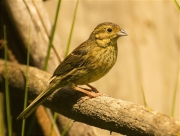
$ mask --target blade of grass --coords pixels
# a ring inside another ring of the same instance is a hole
[[[79,0],[77,0],[76,3],[75,9],[73,17],[73,19],[70,32],[68,40],[67,49],[66,47],[65,58],[67,56],[70,48],[71,40],[73,31],[76,18],[77,11]]]
[[[57,5],[55,17],[54,24],[52,28],[52,30],[49,44],[46,58],[44,68],[45,72],[47,70],[49,58],[50,57],[50,53],[52,46],[53,41],[56,28],[57,24],[57,21],[59,13],[61,2],[61,0],[58,0],[58,4]],[[52,121],[51,119],[52,124],[52,128],[50,134],[50,136],[52,136],[54,129],[54,127],[58,128],[57,127],[55,124],[57,116],[58,115],[54,115],[54,120]],[[47,112],[51,113],[49,111],[49,109],[45,108]],[[58,135],[60,135],[58,131],[57,134]]]
[[[180,64],[180,58],[178,61],[178,68],[176,80],[174,91],[173,96],[172,105],[171,116],[174,117],[175,108],[176,100],[177,93],[178,89],[179,78],[180,74],[179,72]]]
[[[50,136],[53,136],[53,133],[55,129],[55,127],[58,128],[57,125],[56,126],[57,115],[59,115],[55,112],[53,116],[53,119],[51,121],[52,124],[51,129]],[[58,135],[60,135],[61,136],[59,132]],[[53,113],[51,112],[50,112],[51,114]],[[49,110],[48,108],[47,110]],[[58,130],[59,130],[60,129],[58,129]]]
[[[47,69],[49,57],[50,55],[50,51],[52,47],[52,44],[53,40],[56,27],[57,21],[57,19],[59,11],[61,0],[59,0],[58,3],[56,12],[55,21],[52,31],[52,34],[50,39],[50,43],[48,48],[47,57],[46,55],[46,60],[44,68],[45,71]],[[76,16],[77,9],[79,0],[77,0],[74,14],[73,18],[73,22],[72,23],[70,35],[68,41],[68,45],[66,50],[66,54],[68,54],[69,49],[72,35],[73,30]],[[54,120],[52,125],[51,134],[49,135],[52,135],[53,134],[54,126],[55,121],[56,123],[57,113],[55,113],[54,116]]]
[[[67,48],[66,49],[65,58],[67,56],[69,51],[71,42],[72,36],[73,31],[75,22],[77,11],[79,0],[77,0],[76,3],[76,4],[73,17],[71,28],[68,40]],[[52,131],[54,130],[53,127],[54,129],[54,124],[56,121],[57,117],[57,113],[54,113],[54,122],[53,122],[51,131],[51,135],[49,136],[52,136],[53,132]],[[65,133],[63,133],[64,135],[67,131],[66,132],[67,127],[63,132]]]
[[[50,55],[50,48],[51,50],[53,40],[56,27],[58,17],[60,8],[61,0],[59,0],[58,3],[57,7],[56,12],[55,18],[54,25],[51,36],[50,41],[49,50],[48,48],[49,51],[47,55],[46,61],[47,61],[45,68],[47,69],[49,57]],[[51,120],[52,125],[51,129],[50,136],[52,136],[55,129],[55,128],[59,128],[56,126],[57,113],[54,113],[53,118],[53,120]],[[46,108],[46,112],[47,110],[50,114],[52,112],[48,111],[50,110]],[[59,131],[57,132],[56,130],[57,135],[60,135]],[[55,50],[54,50],[55,52],[57,51]]]
[[[56,123],[57,115],[59,114],[55,113],[53,117],[53,121],[51,127],[51,129],[50,136],[53,136],[54,131]],[[59,135],[60,135],[60,134],[59,133]]]
[[[53,41],[56,28],[57,22],[58,17],[61,3],[61,0],[58,0],[58,2],[56,12],[54,24],[52,28],[52,30],[49,44],[47,52],[47,54],[44,67],[45,72],[47,69],[49,59],[50,55],[50,52],[52,47],[52,43]]]
[[[177,5],[178,10],[180,10],[180,6],[177,1],[178,0],[174,0],[176,7]]]
[[[24,104],[23,110],[24,109],[27,107],[28,92],[28,77],[29,67],[30,53],[30,24],[29,26],[29,33],[28,42],[27,57],[27,62],[26,66],[27,64],[26,71],[26,76],[25,89]],[[22,122],[22,127],[21,136],[24,136],[25,126],[25,119],[23,119]]]
[[[48,46],[47,55],[45,61],[44,68],[43,68],[46,72],[48,65],[49,58],[50,56],[50,52],[52,47],[52,43],[53,41],[56,28],[57,22],[58,17],[61,3],[61,0],[59,0],[57,6],[55,18],[54,24],[52,28],[50,39],[50,41]],[[35,116],[33,119],[33,120],[30,126],[31,126],[34,124],[34,122],[33,124]],[[31,132],[32,131],[27,132],[30,134]],[[48,110],[47,108],[46,110]],[[33,127],[29,127],[31,128]]]
[[[67,49],[66,47],[65,57],[68,55],[70,47],[72,37],[73,29],[74,31],[74,26],[76,18],[77,12],[79,1],[80,0],[77,0],[76,3],[75,9],[72,22],[71,28],[68,40]],[[63,131],[61,135],[62,136],[64,136],[66,134],[69,127],[72,122],[72,120],[70,119],[67,125]],[[54,115],[55,117],[57,113],[54,113]]]
[[[5,132],[4,121],[4,117],[3,119],[4,115],[4,111],[3,113],[4,105],[4,97],[3,93],[0,93],[0,134],[1,136],[5,136]],[[0,89],[1,89],[1,88],[0,87]]]
[[[73,122],[74,121],[70,119],[62,133],[61,136],[65,136],[68,130],[68,129]]]
[[[4,32],[4,42],[5,40],[4,45],[4,50],[5,66],[5,95],[6,103],[7,119],[8,131],[8,135],[11,136],[12,134],[12,122],[11,117],[10,102],[9,88],[8,77],[8,70],[7,57],[7,53],[8,49],[7,40],[6,27],[5,25],[3,26]]]
[[[147,104],[145,95],[143,85],[141,84],[142,93],[143,97],[144,106],[146,106],[147,108]]]

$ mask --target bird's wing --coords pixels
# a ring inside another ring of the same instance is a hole
[[[87,46],[87,42],[85,42],[83,43],[75,49],[64,59],[56,69],[54,72],[54,73],[52,77],[55,76],[59,76],[64,75],[68,73],[74,69],[75,68],[77,68],[81,66],[86,58],[86,56],[89,50],[89,47]]]

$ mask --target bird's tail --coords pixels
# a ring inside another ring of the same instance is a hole
[[[22,112],[20,114],[17,118],[18,119],[22,118],[24,119],[28,117],[34,110],[48,98],[54,91],[60,87],[60,81],[59,83],[58,79],[56,79],[57,77],[54,79],[53,80],[55,81],[51,81],[51,82],[47,89],[38,95],[34,101]]]

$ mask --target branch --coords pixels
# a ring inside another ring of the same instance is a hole
[[[143,106],[138,105],[131,102],[128,102],[116,99],[106,96],[102,96],[95,98],[90,98],[79,92],[72,89],[68,87],[65,87],[58,90],[51,95],[44,104],[47,107],[65,116],[73,119],[73,120],[81,122],[104,129],[115,132],[128,135],[156,135],[160,136],[163,135],[169,136],[176,135],[180,135],[180,122],[168,116],[156,111],[150,109]],[[28,82],[29,90],[28,89],[30,95],[28,99],[32,100],[42,91],[46,88],[48,84],[48,80],[51,75],[47,73],[36,68],[30,67],[29,70],[29,84]],[[24,91],[25,76],[26,66],[10,63],[8,63],[9,82],[10,86],[14,88],[18,88],[19,90]],[[4,68],[4,61],[0,60],[0,83],[4,82],[5,69]],[[17,95],[23,94],[22,92]]]

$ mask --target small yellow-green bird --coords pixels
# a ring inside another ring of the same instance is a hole
[[[100,95],[97,90],[93,87],[88,84],[99,79],[109,72],[115,63],[117,59],[118,50],[117,45],[117,41],[119,37],[123,36],[127,36],[126,32],[122,29],[116,24],[110,22],[106,22],[98,25],[91,34],[88,40],[83,43],[80,45],[69,54],[60,64],[56,69],[52,77],[52,80],[46,90],[41,93],[21,114],[17,117],[17,119],[22,118],[26,118],[41,104],[52,94],[55,90],[65,86],[69,86],[73,88],[78,91],[80,91],[86,94],[91,97],[96,97]],[[87,90],[89,89],[84,89],[77,86],[78,85],[87,85],[91,88],[93,92],[89,91]]]

